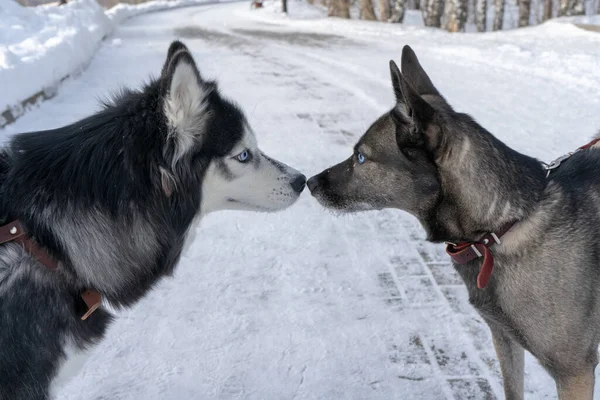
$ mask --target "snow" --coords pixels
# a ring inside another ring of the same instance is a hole
[[[395,210],[340,216],[329,214],[306,193],[292,209],[274,215],[224,211],[204,218],[195,242],[183,258],[173,278],[165,280],[139,304],[121,314],[80,374],[62,390],[59,399],[454,399],[503,399],[500,375],[488,329],[468,303],[466,291],[440,246],[427,243],[416,219]],[[323,18],[321,10],[290,0],[288,16],[276,13],[277,3],[266,4],[265,9],[249,10],[249,2],[203,6],[142,15],[124,22],[103,42],[85,72],[63,83],[56,96],[3,130],[4,138],[16,132],[55,128],[84,117],[99,109],[97,100],[124,85],[136,86],[159,72],[171,39],[181,38],[193,52],[203,76],[219,80],[222,91],[244,107],[264,152],[303,171],[307,177],[350,155],[353,144],[372,121],[394,104],[387,61],[392,58],[398,61],[403,44],[411,44],[435,84],[455,108],[469,113],[511,147],[547,161],[583,144],[600,128],[600,70],[600,35],[558,21],[516,31],[479,34],[450,34],[429,28]],[[526,396],[527,400],[556,398],[553,382],[529,354],[526,361]]]
[[[137,5],[120,4],[106,11],[94,0],[72,0],[66,5],[60,7],[53,5],[34,7],[24,7],[12,0],[3,0],[0,4],[0,105],[0,114],[8,107],[16,107],[19,103],[43,89],[55,86],[64,78],[79,71],[89,63],[104,37],[111,33],[116,26],[132,16],[154,11],[207,2],[209,0],[160,0]]]

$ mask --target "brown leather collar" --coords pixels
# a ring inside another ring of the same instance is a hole
[[[16,242],[22,244],[25,250],[35,257],[38,261],[52,271],[58,270],[58,261],[50,255],[32,239],[28,236],[25,230],[19,220],[15,220],[3,226],[0,226],[0,245],[10,242]],[[81,321],[86,319],[101,305],[101,296],[99,292],[93,289],[89,289],[81,293],[81,296],[88,308],[87,312],[81,317]]]
[[[465,264],[477,258],[483,257],[483,261],[477,279],[477,288],[482,289],[487,286],[493,270],[493,256],[489,248],[493,245],[501,243],[500,238],[506,234],[514,225],[517,221],[513,221],[503,226],[500,230],[484,235],[480,240],[471,242],[465,242],[457,244],[447,243],[446,252],[456,264]]]

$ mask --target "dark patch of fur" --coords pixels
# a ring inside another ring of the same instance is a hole
[[[98,113],[67,126],[51,130],[17,134],[0,154],[0,214],[4,220],[20,219],[32,237],[64,264],[58,272],[51,272],[29,259],[27,263],[36,267],[25,272],[8,292],[0,293],[0,399],[46,399],[49,382],[56,372],[59,356],[63,353],[61,341],[67,336],[83,347],[100,340],[111,318],[102,308],[84,322],[79,320],[84,306],[78,294],[89,285],[77,274],[76,262],[62,244],[65,240],[77,243],[83,248],[94,238],[77,236],[69,237],[56,226],[73,225],[89,214],[99,214],[123,226],[130,226],[135,219],[142,219],[157,238],[159,248],[152,263],[147,264],[140,260],[140,265],[115,265],[115,273],[128,276],[119,289],[102,294],[114,306],[129,306],[141,298],[163,276],[171,274],[179,259],[186,234],[201,205],[201,181],[212,158],[226,155],[243,135],[245,120],[240,109],[220,95],[214,82],[200,82],[209,88],[207,118],[200,141],[173,166],[174,142],[170,137],[163,109],[173,70],[179,58],[196,65],[183,44],[175,41],[169,50],[162,75],[137,90],[124,89]],[[173,194],[167,197],[162,188],[160,166],[168,171],[175,181]],[[105,240],[115,243],[133,240],[118,231]],[[122,259],[135,259],[136,254],[123,254]],[[136,232],[143,236],[149,232]],[[128,268],[135,272],[126,274]]]

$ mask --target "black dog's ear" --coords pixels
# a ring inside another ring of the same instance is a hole
[[[407,45],[405,45],[402,52],[401,64],[403,76],[419,95],[435,95],[440,96],[439,92],[435,87],[430,79],[420,64],[416,55],[412,49]]]
[[[205,131],[204,126],[210,114],[207,98],[216,89],[213,83],[203,81],[190,52],[180,50],[175,52],[161,79],[162,88],[164,95],[164,103],[163,110],[168,124],[168,141],[169,151],[165,151],[165,154],[170,154],[173,165],[186,154],[194,145],[203,143]]]
[[[394,61],[390,60],[389,62],[391,79],[394,92],[397,103],[404,103],[404,97],[402,91],[402,75],[398,67]]]
[[[170,45],[168,50],[166,59],[161,72],[161,76],[164,76],[168,70],[169,65],[172,60],[174,55],[179,52],[182,51],[189,52],[188,48],[180,41],[179,40],[175,40]]]

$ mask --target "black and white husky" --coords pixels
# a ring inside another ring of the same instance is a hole
[[[306,179],[301,173],[268,157],[258,149],[256,139],[241,110],[220,95],[215,83],[202,78],[188,49],[180,42],[172,42],[160,76],[139,90],[125,90],[95,115],[60,129],[17,134],[0,154],[1,224],[12,234],[17,229],[9,225],[14,222],[27,233],[27,243],[10,241],[0,245],[0,400],[38,400],[51,398],[53,390],[77,356],[102,338],[112,316],[101,306],[84,320],[88,305],[83,292],[100,294],[106,303],[118,308],[132,305],[148,292],[161,277],[172,273],[195,222],[204,214],[221,209],[238,209],[260,211],[277,211],[291,206],[303,190]],[[59,263],[55,271],[38,261],[41,251]],[[38,251],[30,251],[33,242]]]

